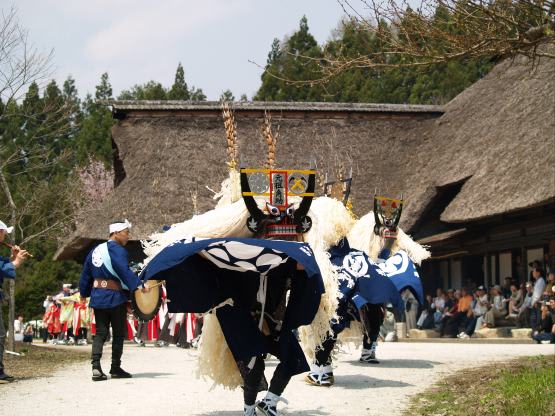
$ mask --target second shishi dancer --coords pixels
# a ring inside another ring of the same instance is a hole
[[[379,331],[385,316],[385,304],[390,303],[395,307],[403,309],[403,302],[399,292],[409,288],[421,303],[423,298],[422,287],[414,262],[419,263],[429,256],[429,252],[414,241],[398,228],[402,207],[402,200],[375,196],[374,201],[374,210],[357,221],[344,239],[330,249],[330,257],[339,275],[337,281],[339,292],[337,313],[330,323],[330,330],[323,344],[313,351],[306,351],[313,359],[311,370],[305,378],[307,383],[317,386],[330,386],[334,384],[332,361],[332,353],[338,339],[347,328],[350,335],[362,336],[363,345],[360,362],[379,364],[376,354]]]

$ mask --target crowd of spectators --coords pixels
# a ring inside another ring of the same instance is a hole
[[[415,309],[419,309],[419,313],[415,328],[422,329],[434,329],[442,336],[464,339],[472,337],[476,330],[504,326],[513,326],[532,329],[532,336],[539,342],[555,342],[555,272],[549,272],[546,277],[543,269],[538,265],[533,266],[530,281],[519,284],[510,277],[505,278],[503,286],[495,285],[488,289],[482,286],[471,289],[464,287],[459,290],[451,289],[445,291],[439,287],[436,291],[435,296],[428,294],[424,305],[418,305],[413,297],[405,296],[407,330],[413,327]]]

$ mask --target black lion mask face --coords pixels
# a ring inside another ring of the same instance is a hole
[[[315,171],[285,170],[241,169],[241,186],[243,198],[250,214],[247,224],[248,229],[255,234],[271,239],[296,240],[299,235],[308,232],[312,225],[312,221],[307,214],[314,196],[315,182]],[[269,196],[270,201],[266,203],[266,207],[264,211],[259,208],[253,196]],[[288,200],[289,195],[303,197],[297,209]]]
[[[374,233],[383,238],[392,242],[397,238],[397,228],[401,215],[403,203],[403,199],[394,199],[374,195],[374,214],[375,220]]]

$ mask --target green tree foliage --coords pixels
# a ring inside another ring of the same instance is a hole
[[[193,101],[206,101],[207,97],[206,96],[201,88],[197,88],[193,86],[190,91],[190,100]]]
[[[61,282],[77,284],[81,266],[74,262],[53,262],[52,258],[59,244],[58,238],[67,238],[71,232],[70,223],[83,196],[83,186],[78,173],[92,161],[101,161],[108,169],[113,163],[111,131],[114,121],[106,101],[114,98],[108,74],[103,73],[93,95],[89,94],[81,101],[73,77],[66,78],[61,89],[55,81],[51,81],[41,90],[37,83],[31,83],[20,102],[13,99],[5,103],[0,100],[0,167],[6,176],[18,214],[15,241],[22,244],[35,256],[19,269],[16,290],[16,313],[24,315],[26,319],[41,318],[43,311],[42,302],[47,294],[56,294],[61,290]],[[154,80],[122,92],[120,98],[157,100],[162,99],[207,100],[202,89],[193,87],[189,89],[185,81],[183,66],[179,63],[172,88],[168,90]],[[6,195],[0,191],[0,219],[9,222],[10,210]]]
[[[189,89],[185,80],[183,65],[179,63],[176,72],[174,82],[171,88],[166,88],[160,83],[153,80],[141,85],[136,85],[127,90],[123,90],[117,98],[121,100],[182,100],[205,101],[206,97],[201,89],[193,86]]]
[[[79,166],[83,166],[87,164],[90,158],[103,161],[106,165],[111,165],[113,153],[111,141],[111,135],[110,130],[114,122],[109,108],[99,100],[107,100],[112,99],[112,88],[108,78],[108,73],[103,73],[100,82],[96,88],[94,100],[89,93],[86,97],[82,105],[83,119],[75,138],[75,157]]]
[[[130,90],[123,90],[117,99],[124,100],[166,100],[168,92],[162,85],[161,83],[154,81],[150,81],[142,85],[137,85],[133,86]]]
[[[322,52],[314,37],[310,33],[307,19],[305,15],[300,21],[298,30],[282,42],[275,38],[269,53],[265,70],[262,76],[262,84],[253,100],[266,101],[321,101],[323,93],[322,85],[293,84],[284,80],[308,81],[317,79],[318,58],[322,57]]]
[[[22,101],[11,100],[5,105],[0,106],[0,167],[17,210],[15,239],[34,255],[33,259],[25,263],[18,271],[16,290],[16,314],[23,314],[27,318],[39,318],[42,314],[42,300],[46,293],[53,293],[60,289],[60,279],[77,280],[79,266],[73,262],[53,262],[52,258],[58,243],[56,236],[64,228],[72,214],[77,190],[73,170],[75,159],[68,149],[72,149],[81,114],[77,92],[73,80],[68,78],[62,91],[54,81],[47,84],[42,93],[36,83],[31,83]],[[7,192],[0,192],[0,218],[10,223],[11,212]]]
[[[298,30],[290,37],[283,40],[274,39],[270,50],[261,85],[254,100],[277,101],[318,101],[428,104],[444,104],[488,72],[493,65],[493,61],[484,59],[479,60],[467,59],[434,65],[420,69],[410,68],[403,65],[411,58],[407,56],[383,57],[394,68],[380,68],[356,67],[340,72],[330,79],[322,80],[318,65],[322,64],[317,60],[324,54],[349,59],[355,59],[365,54],[379,57],[382,50],[382,41],[390,36],[398,36],[400,42],[407,41],[402,34],[394,34],[386,22],[380,21],[378,27],[383,35],[381,39],[369,31],[356,19],[347,19],[341,22],[329,41],[319,48],[309,31],[306,17],[302,18]],[[453,19],[459,18],[449,12],[446,8],[437,7],[433,23],[444,28],[451,28]],[[409,34],[411,29],[410,8],[405,15],[406,20],[399,23]]]
[[[220,101],[224,101],[231,102],[235,101],[235,97],[232,92],[232,91],[228,89],[224,91],[223,91],[221,95],[220,96]]]
[[[168,99],[173,100],[190,100],[190,93],[188,89],[187,83],[185,81],[184,71],[183,67],[181,63],[179,63],[176,71],[174,83],[171,88],[167,94]]]

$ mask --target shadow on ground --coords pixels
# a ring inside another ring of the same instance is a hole
[[[373,388],[396,387],[400,388],[412,386],[414,385],[396,380],[387,380],[379,379],[357,374],[358,375],[334,375],[335,382],[332,388],[335,389],[345,389],[349,390],[364,389],[371,387]]]
[[[133,374],[133,378],[157,378],[166,376],[171,375],[175,375],[172,373],[164,373],[150,372],[146,372],[144,373],[135,373]]]
[[[284,416],[288,415],[303,416],[334,416],[330,413],[321,409],[299,410],[291,411],[287,411],[287,408],[279,409],[279,414]],[[208,412],[195,414],[194,416],[243,416],[243,411],[216,411],[214,412]]]
[[[372,364],[357,362],[352,362],[348,364],[358,367],[362,367],[371,368],[375,367],[386,368],[421,368],[423,369],[428,368],[432,368],[435,366],[443,363],[434,361],[424,360],[400,359],[396,359],[392,360],[380,360],[380,364]]]

